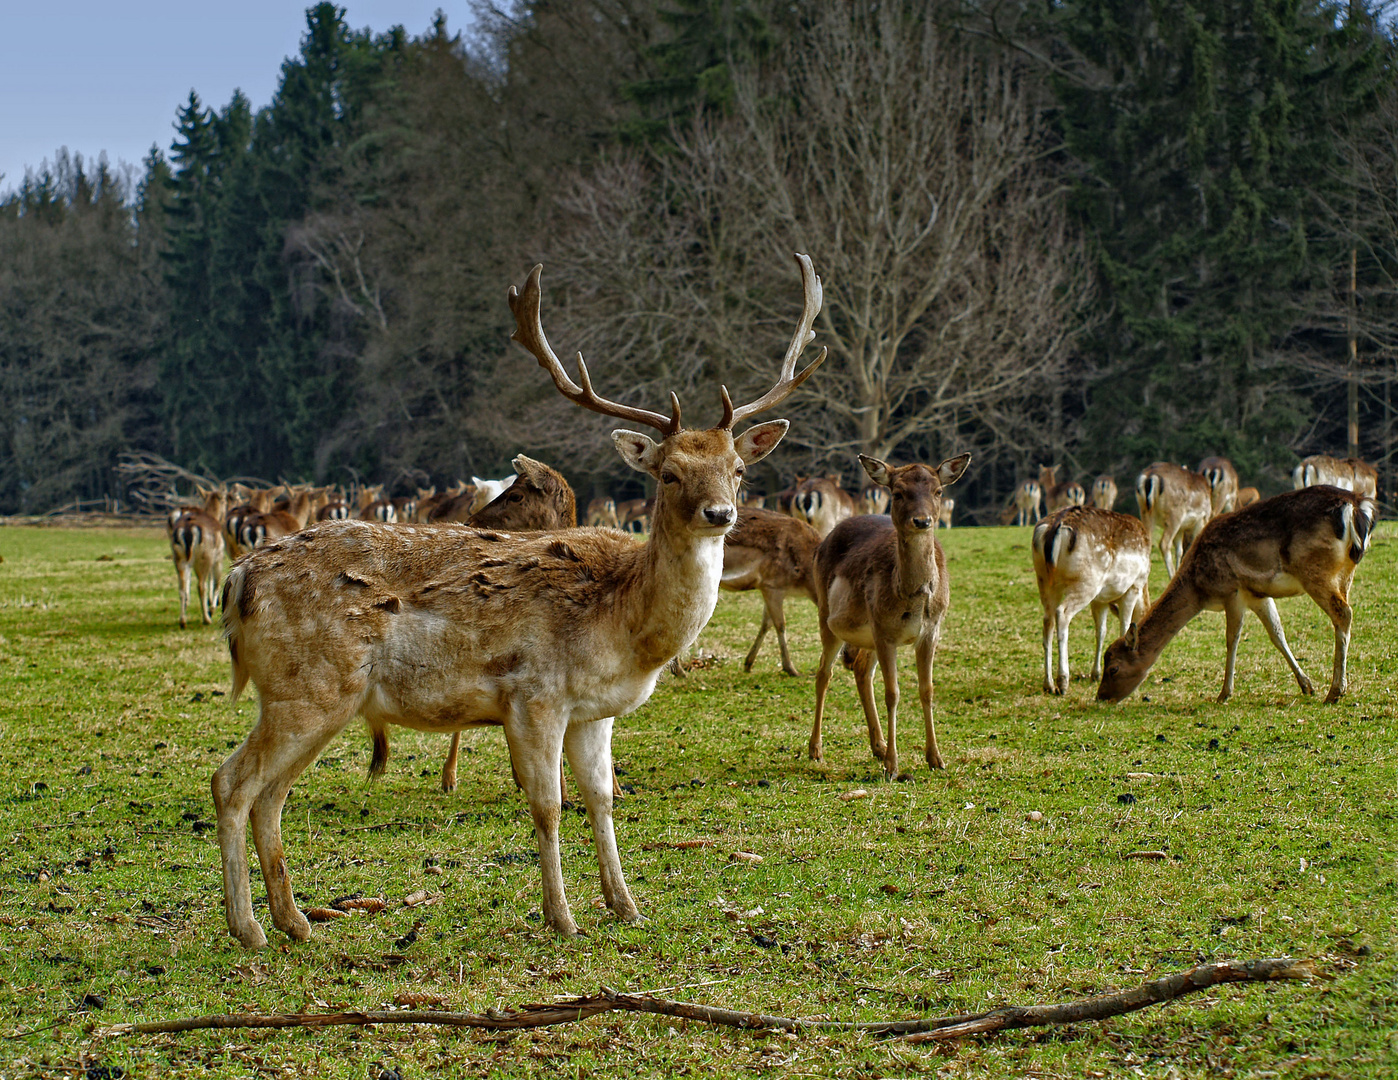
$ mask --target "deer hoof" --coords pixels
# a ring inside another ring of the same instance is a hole
[[[1325,704],[1335,704],[1344,693],[1344,687],[1332,687],[1324,700]]]
[[[1314,696],[1314,688],[1309,678],[1302,678],[1304,679],[1298,680],[1302,694],[1306,696]],[[1327,700],[1333,700],[1340,695],[1332,689],[1331,693],[1335,696],[1333,697],[1328,697]]]
[[[926,758],[928,763],[929,769],[936,770],[943,770],[945,766],[939,753],[934,749],[927,754]]]
[[[250,926],[239,930],[233,930],[233,934],[244,948],[251,950],[261,950],[267,947],[268,941],[263,929],[257,922],[253,921]]]

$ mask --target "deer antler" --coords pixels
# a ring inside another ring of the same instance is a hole
[[[598,396],[591,385],[589,373],[580,352],[577,357],[581,387],[569,378],[545,337],[540,317],[542,263],[532,269],[521,294],[512,284],[508,291],[508,301],[518,327],[511,337],[525,347],[549,373],[561,394],[578,405],[603,414],[641,423],[656,428],[666,437],[681,431],[680,405],[676,394],[671,393],[672,415],[667,417],[660,413],[624,405]]]
[[[804,301],[802,315],[784,358],[778,381],[772,389],[752,403],[735,408],[732,404],[725,386],[721,392],[725,414],[719,427],[728,429],[750,416],[779,404],[807,379],[824,360],[827,352],[823,346],[818,356],[797,375],[795,365],[806,345],[815,337],[812,326],[821,309],[823,296],[821,282],[808,255],[797,253],[795,257],[802,272]]]

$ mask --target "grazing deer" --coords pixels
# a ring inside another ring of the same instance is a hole
[[[817,676],[814,721],[808,748],[812,760],[823,759],[821,727],[833,662],[842,642],[854,647],[853,668],[874,757],[883,761],[886,776],[897,776],[896,712],[899,699],[896,660],[899,646],[914,644],[926,739],[925,754],[930,769],[944,768],[936,742],[933,714],[932,664],[950,594],[943,552],[934,534],[944,488],[960,478],[970,462],[970,453],[942,462],[936,469],[920,464],[897,467],[861,454],[860,462],[871,479],[891,489],[891,516],[859,516],[840,523],[819,545],[814,574],[823,654]],[[882,735],[873,696],[872,670],[875,659],[883,673],[888,738]]]
[[[398,518],[394,505],[391,500],[383,498],[383,485],[376,485],[359,490],[359,508],[356,516],[358,520],[388,523],[396,522]]]
[[[764,605],[762,623],[756,638],[744,661],[744,670],[750,672],[769,628],[775,628],[780,649],[782,670],[788,675],[800,676],[801,672],[792,664],[785,632],[784,601],[787,591],[801,592],[815,602],[812,574],[814,555],[821,538],[811,526],[790,516],[764,509],[743,507],[739,510],[736,524],[725,539],[721,589],[735,592],[760,589]]]
[[[191,586],[191,571],[197,583],[201,620],[206,625],[211,623],[225,546],[221,523],[226,514],[228,495],[223,489],[199,490],[204,499],[201,509],[182,509],[169,523],[169,539],[178,582],[180,601],[179,627],[186,628]]]
[[[1240,488],[1237,494],[1235,509],[1240,509],[1250,505],[1260,500],[1260,493],[1256,487],[1248,487]]]
[[[615,500],[609,496],[600,496],[590,500],[585,517],[586,525],[592,527],[607,527],[616,528],[620,527]]]
[[[653,508],[653,499],[637,498],[617,504],[617,515],[620,529],[644,533],[650,530],[650,519]]]
[[[1090,498],[1091,505],[1099,509],[1108,510],[1113,510],[1118,497],[1118,488],[1113,477],[1109,475],[1100,475],[1093,482]]]
[[[1040,465],[1039,485],[1043,493],[1047,514],[1071,505],[1084,505],[1086,501],[1086,492],[1082,485],[1074,481],[1056,481],[1057,466],[1044,466]]]
[[[828,476],[810,478],[802,481],[796,486],[791,505],[792,516],[812,526],[822,538],[828,536],[838,523],[854,515],[856,511],[854,497],[840,486],[840,476],[832,474]]]
[[[1144,618],[1106,650],[1104,675],[1097,694],[1099,700],[1117,702],[1133,693],[1168,643],[1201,609],[1225,611],[1227,652],[1223,687],[1217,700],[1225,703],[1233,692],[1238,645],[1246,612],[1251,609],[1263,624],[1273,645],[1281,652],[1305,696],[1314,690],[1287,644],[1274,599],[1307,593],[1334,624],[1335,644],[1332,680],[1325,702],[1334,703],[1345,691],[1347,654],[1352,617],[1348,596],[1355,569],[1366,551],[1377,516],[1375,501],[1326,484],[1274,496],[1209,522],[1184,557],[1177,573]]]
[[[938,526],[949,529],[953,527],[953,514],[955,506],[955,499],[951,498],[943,498],[939,516]]]
[[[1096,635],[1090,679],[1099,680],[1109,613],[1118,613],[1122,634],[1138,616],[1144,616],[1149,603],[1150,539],[1137,518],[1096,507],[1067,507],[1052,514],[1035,528],[1032,539],[1033,561],[1043,612],[1044,693],[1063,695],[1069,686],[1068,633],[1072,618],[1085,607],[1091,606]],[[1055,635],[1057,639],[1057,665],[1053,662]]]
[[[341,520],[348,520],[353,514],[351,507],[338,490],[328,496],[326,504],[316,512],[316,521]]]
[[[824,360],[824,351],[798,374],[794,369],[820,307],[820,283],[807,256],[799,256],[805,296],[804,310],[774,387],[754,402],[735,408],[723,390],[724,417],[712,430],[684,430],[674,394],[670,416],[599,398],[579,355],[579,385],[570,379],[544,336],[539,313],[541,267],[535,266],[521,292],[508,291],[518,340],[536,357],[564,396],[587,409],[657,428],[662,442],[623,428],[612,437],[627,465],[655,478],[657,493],[651,535],[646,543],[607,530],[583,529],[522,536],[448,527],[402,529],[364,522],[326,523],[258,550],[231,571],[223,603],[236,696],[252,680],[260,694],[257,726],[213,776],[228,926],[247,948],[267,943],[252,908],[245,837],[250,816],[273,923],[295,940],[308,938],[311,927],[294,900],[280,832],[281,810],[290,786],[357,713],[375,730],[390,723],[443,732],[481,725],[503,725],[513,767],[528,800],[538,842],[545,921],[562,935],[578,933],[565,896],[559,852],[561,758],[566,752],[589,814],[605,902],[621,919],[635,922],[640,915],[623,877],[613,828],[610,741],[613,720],[646,702],[664,665],[698,636],[718,601],[724,537],[734,520],[742,472],[775,448],[789,425],[777,419],[733,435],[736,424],[785,400]]]
[[[1039,522],[1042,516],[1041,507],[1042,488],[1036,480],[1026,479],[1017,487],[1012,498],[1014,525],[1021,526]]]
[[[889,493],[887,489],[879,485],[871,483],[864,486],[861,492],[861,513],[868,514],[882,514],[887,513],[889,502]]]
[[[1211,502],[1211,516],[1218,516],[1232,511],[1236,507],[1239,483],[1238,475],[1233,465],[1227,458],[1217,457],[1207,457],[1201,461],[1197,472],[1204,477],[1209,486]]]
[[[1305,487],[1326,484],[1332,485],[1377,500],[1377,472],[1375,468],[1358,458],[1337,459],[1326,455],[1313,455],[1304,459],[1293,471],[1294,488],[1298,490]]]
[[[1147,467],[1138,477],[1136,492],[1140,518],[1148,536],[1153,538],[1155,525],[1159,523],[1162,529],[1159,547],[1168,575],[1172,577],[1185,549],[1190,545],[1212,515],[1212,500],[1208,482],[1199,474],[1170,463],[1158,462]]]

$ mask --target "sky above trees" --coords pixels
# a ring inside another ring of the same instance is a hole
[[[114,170],[122,161],[138,168],[153,143],[168,153],[178,108],[193,88],[205,102],[223,103],[240,88],[256,110],[269,102],[275,90],[282,60],[297,53],[306,24],[306,4],[297,0],[243,0],[235,4],[186,3],[173,0],[142,0],[135,4],[114,4],[107,0],[73,0],[63,6],[7,4],[0,19],[0,99],[8,104],[0,132],[0,195],[19,186],[27,168],[36,169],[63,146],[93,161],[104,151]],[[383,31],[398,23],[413,35],[426,32],[438,7],[445,11],[450,25],[460,30],[471,20],[468,0],[348,0],[346,20],[350,26]]]

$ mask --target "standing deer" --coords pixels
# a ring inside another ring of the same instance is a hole
[[[938,525],[941,527],[949,529],[953,527],[953,516],[955,505],[955,499],[951,498],[944,498],[940,509]]]
[[[600,496],[590,500],[587,508],[585,520],[586,525],[592,527],[601,526],[615,528],[619,528],[619,522],[615,500],[609,496]]]
[[[970,453],[943,462],[935,469],[919,464],[897,467],[861,454],[860,462],[871,479],[891,489],[891,516],[858,516],[840,523],[822,542],[816,553],[815,581],[822,649],[809,754],[814,761],[823,759],[821,728],[833,661],[843,642],[854,648],[853,666],[856,684],[868,726],[871,750],[890,778],[897,775],[896,715],[899,698],[896,661],[899,646],[914,645],[926,740],[925,755],[930,769],[944,768],[936,742],[933,714],[932,665],[950,593],[942,549],[934,534],[944,488],[962,476],[970,461]],[[876,659],[883,674],[888,738],[882,735],[873,696],[872,667]]]
[[[186,509],[178,512],[169,523],[169,539],[178,582],[180,601],[179,627],[186,628],[191,586],[191,571],[196,580],[202,624],[210,624],[219,585],[219,578],[225,547],[221,523],[226,513],[228,494],[222,489],[200,490],[205,499],[201,509]]]
[[[1091,505],[1097,508],[1105,510],[1113,510],[1118,497],[1118,488],[1113,477],[1109,475],[1100,475],[1093,482],[1090,498]]]
[[[736,409],[722,389],[723,419],[712,430],[684,430],[675,394],[670,416],[598,397],[580,355],[574,384],[547,341],[540,320],[540,266],[533,269],[522,291],[508,290],[518,340],[534,355],[566,398],[587,409],[656,428],[662,441],[621,428],[612,436],[626,464],[653,477],[658,487],[652,532],[646,543],[606,530],[572,530],[523,536],[448,527],[398,528],[363,522],[325,523],[259,549],[231,571],[222,598],[236,697],[250,680],[259,688],[260,710],[256,727],[212,777],[230,933],[249,948],[267,943],[251,907],[246,841],[249,818],[274,925],[296,940],[310,937],[310,925],[293,898],[280,831],[281,810],[290,787],[335,735],[360,714],[374,731],[391,723],[444,733],[482,724],[503,726],[514,769],[528,800],[538,842],[545,921],[561,935],[578,933],[564,893],[559,847],[561,759],[565,751],[587,807],[606,904],[624,921],[640,917],[622,874],[613,827],[610,746],[613,720],[646,702],[664,665],[694,640],[714,610],[721,579],[724,537],[735,520],[738,488],[745,468],[769,454],[788,429],[784,419],[760,424],[734,436],[736,424],[785,400],[824,361],[824,350],[798,374],[794,370],[820,308],[821,288],[808,257],[800,255],[805,305],[775,386],[760,398]]]
[[[1096,633],[1090,679],[1099,680],[1109,613],[1117,612],[1122,633],[1147,610],[1150,561],[1150,540],[1140,522],[1131,516],[1095,507],[1069,507],[1053,513],[1035,528],[1032,539],[1033,561],[1043,612],[1044,693],[1063,695],[1069,686],[1068,633],[1073,616],[1090,605]],[[1054,636],[1057,640],[1057,665],[1054,661]]]
[[[787,591],[798,591],[816,602],[812,574],[814,556],[821,539],[811,526],[790,516],[765,509],[743,508],[738,511],[737,522],[726,538],[721,589],[737,592],[759,589],[763,597],[764,613],[758,634],[744,661],[744,670],[750,672],[769,628],[776,628],[783,672],[794,677],[802,675],[791,660],[785,630],[784,601]]]
[[[1057,466],[1040,466],[1039,486],[1042,488],[1047,514],[1071,505],[1083,505],[1086,501],[1086,492],[1080,483],[1071,480],[1058,482],[1056,478]]]
[[[1042,516],[1041,505],[1042,488],[1036,480],[1026,479],[1017,488],[1012,498],[1015,526],[1022,526],[1039,522]]]
[[[1226,702],[1233,692],[1237,651],[1246,612],[1251,609],[1263,624],[1273,645],[1281,652],[1305,696],[1314,690],[1287,644],[1274,599],[1307,593],[1331,619],[1336,637],[1332,678],[1326,701],[1333,703],[1345,692],[1347,652],[1353,615],[1347,598],[1355,570],[1367,549],[1378,510],[1374,500],[1325,484],[1275,496],[1210,521],[1186,553],[1177,572],[1147,615],[1108,648],[1104,660],[1105,672],[1096,697],[1101,701],[1118,702],[1133,693],[1170,640],[1203,609],[1225,612],[1227,651],[1224,684],[1217,701]]]
[[[812,526],[822,538],[826,537],[837,524],[856,513],[855,498],[841,487],[838,475],[804,479],[796,486],[791,505],[792,516]]]
[[[1231,511],[1236,508],[1239,484],[1238,473],[1229,459],[1220,457],[1207,457],[1200,462],[1197,472],[1205,478],[1210,490],[1211,506],[1211,516],[1215,517]]]
[[[887,512],[889,503],[889,494],[887,489],[876,484],[870,483],[864,486],[861,492],[861,513],[868,514],[883,514]]]
[[[235,496],[245,500],[227,511],[223,520],[223,533],[227,549],[235,560],[243,556],[249,550],[243,548],[238,537],[244,520],[253,515],[271,512],[274,498],[279,488],[265,489],[252,489],[236,483],[232,488]]]
[[[303,490],[295,492],[282,509],[276,509],[263,513],[254,513],[243,517],[237,531],[240,550],[245,552],[305,528],[308,522],[314,519],[319,507],[328,504],[328,493],[324,490]],[[382,503],[387,509],[391,516],[393,508],[391,503]]]
[[[1154,526],[1159,523],[1162,529],[1159,546],[1168,576],[1172,576],[1185,550],[1212,516],[1212,501],[1208,482],[1199,474],[1169,463],[1157,462],[1146,468],[1138,477],[1136,492],[1140,518],[1148,537],[1153,537]]]
[[[1298,490],[1305,487],[1326,484],[1342,488],[1372,499],[1377,499],[1377,472],[1375,468],[1358,458],[1337,459],[1326,455],[1313,455],[1304,459],[1293,471],[1294,488]]]

